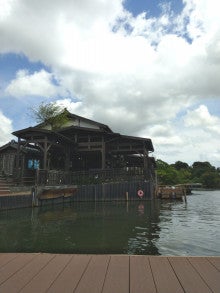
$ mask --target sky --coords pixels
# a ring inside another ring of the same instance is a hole
[[[155,149],[154,156],[171,164],[179,160],[191,164],[196,161],[208,161],[216,167],[220,167],[220,21],[219,13],[220,5],[219,0],[172,0],[168,1],[136,0],[17,0],[0,0],[0,146],[15,138],[10,134],[14,131],[37,124],[31,115],[31,108],[36,107],[42,102],[47,103],[54,102],[73,113],[108,125],[113,131],[121,134],[151,138]]]

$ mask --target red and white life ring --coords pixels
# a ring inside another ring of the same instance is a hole
[[[137,193],[140,198],[142,198],[144,194],[143,190],[139,189]]]

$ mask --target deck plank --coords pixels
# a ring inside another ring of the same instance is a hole
[[[169,257],[169,260],[178,278],[184,289],[187,293],[211,293],[211,291],[199,274],[191,264],[187,258],[183,257]]]
[[[3,266],[7,264],[9,262],[17,257],[18,257],[19,254],[13,253],[7,253],[3,254],[4,253],[0,254],[0,270],[1,270]]]
[[[129,291],[129,256],[125,255],[112,255],[110,259],[105,281],[102,293],[114,293],[112,292],[128,293]]]
[[[19,292],[26,293],[37,293],[46,292],[51,285],[58,276],[60,274],[72,257],[71,255],[55,255],[55,256],[37,275]]]
[[[40,292],[55,293],[61,292],[68,293],[72,292],[77,293],[141,293],[145,292],[154,293],[216,293],[220,293],[220,272],[219,267],[220,261],[220,257],[190,257],[140,256],[118,255],[77,255],[28,253],[0,253],[0,293],[15,293],[19,292],[26,293],[42,293]]]
[[[209,261],[210,262],[215,266],[218,271],[220,271],[220,257],[209,257],[207,258]]]
[[[93,256],[79,284],[74,292],[75,293],[89,293],[93,292],[97,293],[101,293],[102,291],[103,286],[108,265],[110,258],[110,256],[106,255],[95,255],[97,256]]]
[[[15,273],[19,271],[21,269],[35,257],[35,255],[33,254],[20,254],[14,258],[2,267],[0,269],[0,285],[6,281],[8,279]]]
[[[163,257],[151,256],[153,257],[149,257],[151,267],[155,283],[157,290],[158,293],[184,293],[184,291],[175,274],[169,262],[167,257]]]
[[[190,262],[200,275],[208,286],[213,292],[220,292],[220,273],[206,258],[198,257],[189,257],[188,259]]]
[[[145,293],[147,292],[156,293],[156,289],[151,269],[149,261],[149,258],[146,256],[130,256],[130,293]]]
[[[87,267],[88,264],[91,258],[91,256],[85,255],[74,255],[71,260],[62,272],[54,282],[51,286],[48,291],[48,293],[61,293],[59,292],[65,293],[69,293],[74,291],[82,276]]]
[[[55,255],[45,254],[38,254],[28,264],[16,273],[0,286],[0,292],[5,292],[16,293],[20,291],[39,271],[43,269],[43,268],[54,256]]]

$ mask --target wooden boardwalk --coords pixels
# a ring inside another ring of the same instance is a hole
[[[105,255],[69,255],[65,254],[17,253],[0,253],[0,293],[7,293],[21,292],[32,293],[48,292],[53,293],[73,292],[78,293],[131,293],[177,293],[181,292],[198,293],[220,292],[220,257],[176,257],[154,256]]]

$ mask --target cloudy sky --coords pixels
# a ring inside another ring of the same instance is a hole
[[[124,134],[152,138],[155,150],[155,157],[170,163],[180,160],[191,164],[195,161],[208,161],[220,168],[220,4],[218,0],[153,0],[24,0],[0,0],[0,146],[13,138],[10,132],[36,124],[29,114],[30,108],[38,105],[42,102],[48,103],[52,101],[67,107],[71,112],[109,125],[113,131]]]

